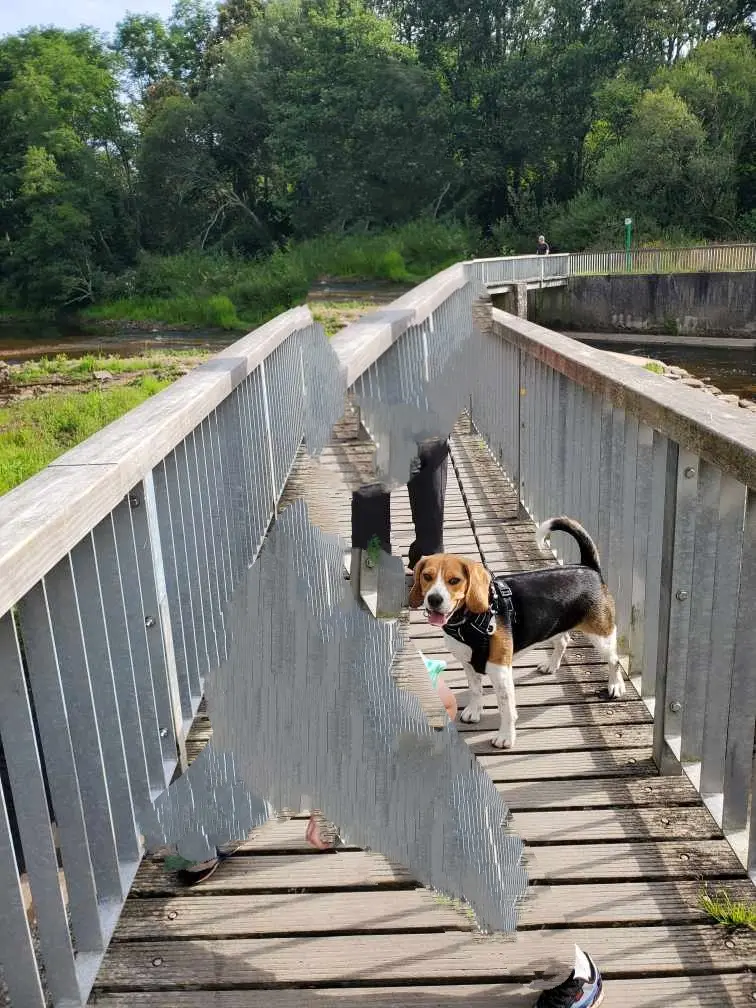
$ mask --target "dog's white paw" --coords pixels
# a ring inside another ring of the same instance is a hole
[[[465,723],[478,723],[481,719],[483,705],[481,701],[476,701],[474,700],[465,707],[460,716],[460,720]]]
[[[550,661],[547,660],[542,662],[538,665],[536,669],[537,673],[542,674],[550,674],[555,671],[552,667]]]
[[[513,727],[510,732],[500,731],[491,741],[491,743],[494,748],[501,749],[510,749],[514,747],[516,739],[516,732]]]
[[[609,698],[613,700],[620,699],[626,694],[626,685],[622,674],[619,670],[611,675],[607,683],[607,689]]]

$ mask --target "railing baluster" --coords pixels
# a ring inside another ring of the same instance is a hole
[[[212,554],[212,524],[209,512],[209,502],[210,492],[207,483],[201,451],[200,432],[198,427],[185,439],[186,453],[186,474],[190,490],[193,511],[192,516],[193,539],[196,551],[197,576],[196,587],[199,611],[207,653],[207,672],[219,667],[221,653],[225,653],[225,641],[217,580],[215,575]],[[201,694],[201,686],[196,691]]]
[[[0,913],[0,964],[3,968],[5,982],[11,999],[11,1004],[31,1008],[46,1008],[46,1000],[41,987],[31,934],[25,911],[21,884],[16,863],[8,812],[3,791],[0,786],[0,890],[2,894],[2,909]]]
[[[158,509],[153,472],[146,474],[143,484],[145,508],[132,512],[132,522],[137,550],[137,562],[152,676],[155,686],[155,695],[166,686],[168,690],[176,740],[178,761],[183,770],[187,765],[185,740],[195,709],[190,695],[188,712],[183,711],[182,682],[188,687],[188,676],[178,667],[174,650],[173,623],[176,611],[172,608],[166,585],[166,572],[158,516]]]
[[[150,784],[148,775],[145,742],[140,714],[140,698],[137,690],[134,663],[136,656],[147,667],[149,661],[145,643],[138,649],[134,647],[129,631],[125,594],[131,587],[138,593],[137,586],[127,586],[117,546],[113,515],[109,515],[93,531],[103,609],[108,619],[108,643],[112,664],[131,792],[136,810],[146,806],[150,799]],[[160,774],[161,756],[154,697],[150,688],[149,695],[144,697],[144,707],[152,706],[153,715],[152,722],[154,730],[152,742],[156,773]],[[124,501],[120,507],[124,510],[130,506]],[[171,718],[164,723],[172,728]],[[171,754],[168,748],[164,755]],[[125,516],[121,513],[119,521]]]
[[[218,489],[220,537],[217,549],[221,552],[224,567],[227,571],[225,598],[230,598],[233,590],[252,558],[254,549],[252,538],[254,503],[250,495],[255,476],[250,473],[244,418],[245,399],[239,386],[221,406],[214,416],[214,425],[208,432],[210,447],[209,467]]]
[[[639,424],[638,428],[635,473],[635,497],[633,507],[632,581],[630,593],[630,624],[629,643],[630,667],[633,675],[643,675],[646,665],[646,628],[647,611],[646,607],[647,573],[651,530],[650,523],[652,508],[653,478],[653,459],[654,431],[645,424]]]
[[[690,629],[686,667],[681,736],[681,759],[683,763],[699,762],[702,753],[707,682],[711,675],[711,654],[712,612],[714,601],[714,581],[719,519],[720,471],[701,459],[698,474],[699,506],[695,521],[695,537],[692,582]]]
[[[145,487],[140,485],[112,511],[113,529],[118,557],[123,599],[128,631],[128,645],[131,650],[136,696],[150,787],[159,790],[165,787],[175,763],[181,724],[180,710],[178,721],[174,718],[166,671],[166,660],[160,635],[160,616],[156,594],[146,509],[147,505]]]
[[[116,692],[107,625],[108,612],[104,607],[100,587],[101,573],[98,566],[91,534],[71,551],[70,559],[84,650],[81,672],[86,674],[91,686],[93,705],[93,727],[99,735],[119,862],[139,862],[141,853],[135,821],[133,804],[122,731],[122,720]]]
[[[255,474],[255,479],[252,489],[255,520],[252,530],[251,542],[253,554],[259,547],[271,516],[275,503],[271,490],[273,479],[266,426],[266,417],[263,393],[264,388],[262,368],[257,368],[240,387],[244,403],[244,409],[242,413],[243,429],[243,442],[247,447],[248,458],[247,465],[250,472]],[[248,563],[253,559],[250,555]]]
[[[754,760],[754,712],[756,708],[756,677],[754,673],[754,655],[756,651],[756,620],[754,616],[754,599],[756,595],[756,492],[752,488],[748,493],[746,506],[736,619],[725,755],[723,813],[722,827],[726,834],[746,828],[750,790],[752,826],[756,821],[756,791],[751,790],[751,773]],[[750,855],[756,860],[756,849]]]
[[[161,549],[168,604],[176,631],[174,635],[174,647],[179,674],[178,679],[183,717],[187,718],[192,716],[192,696],[199,682],[199,651],[190,585],[189,554],[185,539],[181,484],[174,451],[154,470],[153,477],[156,502],[157,536]]]
[[[608,501],[608,550],[606,556],[606,575],[608,586],[615,599],[619,604],[623,536],[625,531],[623,510],[625,469],[625,428],[626,414],[624,409],[614,406],[611,415],[611,446],[609,460]]]
[[[654,667],[648,671],[653,672],[655,681],[653,689],[654,705],[653,747],[654,760],[662,775],[678,773],[678,764],[670,756],[667,740],[667,718],[671,713],[668,702],[669,691],[670,651],[676,645],[671,632],[673,607],[674,563],[676,548],[678,504],[678,474],[681,469],[678,445],[663,436],[655,436],[654,482],[659,506],[658,514],[652,516],[652,536],[654,548],[649,550],[649,571],[651,575],[647,580],[647,585],[658,585],[658,596],[654,590],[653,625],[656,630],[653,642]],[[658,570],[658,580],[652,580]]]
[[[0,730],[14,805],[46,974],[46,982],[54,1001],[76,1002],[80,994],[74,963],[74,954],[59,876],[57,858],[44,781],[20,650],[11,614],[7,613],[0,622]],[[23,995],[15,988],[14,977],[18,969],[28,975],[30,970],[14,952],[14,940],[7,932],[9,921],[4,917],[13,915],[12,882],[8,883],[4,832],[5,820],[0,826],[0,890],[3,894],[3,908],[0,914],[0,948],[0,961],[4,961],[11,994],[19,1005],[33,1004],[28,991]],[[4,807],[0,812],[0,818],[7,816]]]
[[[637,480],[637,459],[639,432],[639,421],[631,414],[625,411],[624,434],[624,460],[621,510],[622,520],[620,531],[620,547],[618,555],[618,588],[616,608],[619,648],[622,653],[629,650],[632,616],[634,521],[635,517]]]
[[[179,513],[179,523],[174,525],[174,537],[178,536],[185,556],[185,565],[180,576],[184,581],[182,594],[190,600],[190,610],[193,628],[193,638],[196,649],[196,665],[189,664],[189,685],[193,700],[201,694],[201,685],[211,666],[210,656],[213,648],[211,629],[208,624],[205,604],[206,586],[204,582],[207,573],[200,561],[201,524],[200,520],[201,510],[198,498],[198,489],[193,480],[189,462],[193,434],[175,447],[175,452]]]
[[[45,576],[45,591],[56,657],[63,694],[86,825],[87,835],[99,900],[120,900],[123,896],[117,852],[116,829],[105,766],[105,759],[85,644],[82,616],[74,576],[74,557],[70,555]],[[115,773],[118,760],[116,743],[111,754]],[[82,543],[77,549],[77,562],[82,563]],[[124,797],[119,788],[117,797],[122,801]],[[103,701],[103,708],[110,705]]]
[[[703,795],[720,795],[724,787],[726,742],[731,688],[743,542],[743,533],[747,488],[724,473],[721,482],[718,541],[715,555],[714,604],[711,629],[711,668],[716,669],[716,675],[709,675],[707,687],[700,789]]]
[[[696,516],[699,505],[698,484],[699,457],[690,451],[681,451],[679,456],[676,498],[675,529],[672,576],[673,582],[671,605],[666,693],[661,697],[657,692],[657,703],[663,703],[666,737],[680,738],[682,726],[682,708],[685,701],[685,680],[690,630],[690,620]]]
[[[97,953],[104,949],[104,937],[99,914],[98,897],[84,811],[66,705],[52,630],[52,624],[44,588],[40,582],[19,603],[21,629],[46,771],[54,810],[66,881],[71,924],[78,954]],[[113,870],[104,872],[107,880],[112,879]]]

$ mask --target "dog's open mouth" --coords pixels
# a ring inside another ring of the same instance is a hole
[[[443,627],[448,621],[450,614],[446,614],[435,610],[430,610],[426,609],[426,614],[428,622],[433,626],[438,627]]]

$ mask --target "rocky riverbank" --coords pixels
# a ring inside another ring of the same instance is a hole
[[[661,361],[632,354],[624,354],[613,351],[605,351],[612,355],[639,366],[689,387],[705,391],[716,397],[721,402],[730,405],[736,405],[740,408],[756,413],[756,402],[733,393],[728,393],[719,388],[709,378],[699,378],[693,375],[684,368],[679,366],[667,364]]]

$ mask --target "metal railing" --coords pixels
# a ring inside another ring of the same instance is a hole
[[[708,393],[683,386],[494,308],[490,327],[482,334],[472,404],[474,423],[518,488],[521,501],[536,522],[561,512],[578,518],[597,540],[607,583],[616,600],[620,652],[628,656],[630,673],[654,715],[654,758],[663,772],[677,772],[680,761],[751,873],[756,871],[756,816],[752,808],[756,787],[753,758],[756,705],[754,590],[756,586],[756,419],[750,411],[713,402]],[[578,559],[574,543],[555,539],[559,557],[571,563]]]
[[[529,255],[472,260],[464,264],[469,276],[477,281],[486,285],[513,283],[527,283],[532,284],[565,280],[570,274],[570,255],[565,253],[543,256]]]
[[[597,275],[746,271],[756,270],[756,244],[729,244],[665,249],[641,249],[572,253],[558,253],[545,256],[529,255],[472,260],[464,264],[470,276],[486,285],[502,285],[510,283],[526,283],[533,286],[567,280],[571,277]]]
[[[0,726],[6,781],[0,788],[0,956],[12,1004],[21,1008],[84,1004],[142,855],[139,821],[186,760],[185,737],[202,698],[204,678],[224,660],[228,647],[223,608],[262,544],[307,425],[307,411],[328,415],[323,399],[343,405],[343,385],[321,328],[314,326],[308,310],[300,307],[277,317],[65,455],[0,500]],[[40,973],[35,944],[45,969]]]
[[[568,258],[567,274],[571,276],[624,274],[658,274],[700,272],[749,271],[756,269],[756,244],[729,244],[694,247],[661,249],[633,249],[628,252],[620,251],[571,253]]]

